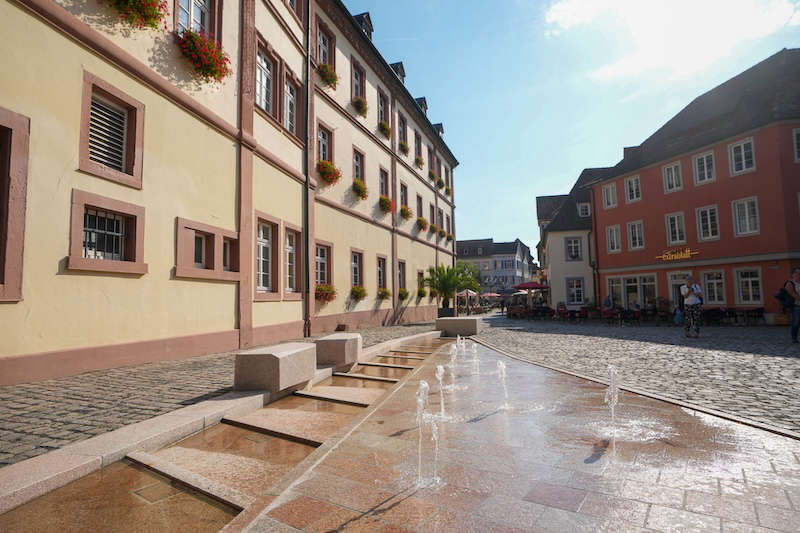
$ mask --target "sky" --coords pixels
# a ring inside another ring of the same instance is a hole
[[[369,11],[374,28],[373,42],[389,63],[403,61],[407,87],[414,97],[427,97],[429,120],[444,124],[444,139],[460,163],[454,172],[457,240],[493,237],[496,242],[519,238],[533,249],[539,240],[535,203],[536,196],[567,193],[583,168],[615,165],[621,158],[623,147],[638,145],[696,97],[782,49],[800,47],[800,0],[459,0],[343,0],[352,14]]]

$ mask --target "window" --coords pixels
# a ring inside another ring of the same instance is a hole
[[[287,292],[298,292],[299,282],[299,249],[301,242],[300,233],[294,230],[285,229],[285,247],[284,251],[285,263],[285,288]]]
[[[588,203],[578,203],[577,206],[579,216],[583,218],[591,216],[590,215],[590,204]]]
[[[796,129],[793,129],[794,155],[795,161],[796,162],[800,163],[800,128]]]
[[[505,270],[509,270],[514,268],[514,261],[512,260],[501,260],[501,269]]]
[[[386,258],[378,256],[377,261],[377,278],[378,288],[387,288],[386,273]]]
[[[667,244],[669,245],[682,244],[686,243],[686,239],[684,219],[683,213],[670,213],[672,214],[667,214],[665,218],[666,222]]]
[[[637,221],[627,223],[628,237],[628,250],[643,249],[644,247],[644,242],[643,221]]]
[[[719,227],[717,205],[696,208],[696,215],[698,227],[698,241],[704,241],[719,239]]]
[[[442,167],[440,158],[438,156],[436,157],[435,158],[436,166],[436,170],[437,176],[441,176],[442,174]],[[429,149],[429,154],[430,152],[430,147]]]
[[[406,265],[404,261],[398,261],[398,289],[406,289]]]
[[[384,170],[380,168],[379,175],[379,184],[380,194],[385,196],[389,196],[389,180],[388,173]]]
[[[722,271],[712,271],[702,273],[702,284],[704,291],[704,304],[725,304],[725,297],[724,274]]]
[[[694,181],[696,185],[699,185],[711,182],[715,180],[715,169],[713,152],[708,152],[694,157]]]
[[[427,148],[427,155],[428,169],[432,171],[434,170],[434,160],[433,151],[432,149],[429,145]]]
[[[436,221],[435,214],[435,208],[432,202],[429,206],[430,222],[431,224],[435,224],[435,219]]]
[[[582,239],[579,237],[566,237],[565,241],[566,261],[579,261],[583,259],[582,254]]]
[[[232,251],[234,247],[234,243],[231,239],[225,238],[223,241],[223,246],[222,259],[223,271],[229,272],[233,270],[233,262]]]
[[[405,117],[401,114],[398,113],[398,135],[399,141],[407,143],[407,123]]]
[[[318,37],[317,58],[319,63],[326,64],[333,67],[331,61],[332,53],[331,39],[326,31],[320,28],[318,31]]]
[[[603,207],[606,209],[612,208],[617,206],[617,198],[616,183],[611,183],[604,186],[602,190],[603,196]]]
[[[446,215],[445,218],[445,225],[446,231],[447,233],[451,233],[451,222],[450,215]]]
[[[284,118],[284,126],[291,134],[297,134],[296,126],[297,124],[297,87],[291,82],[286,80],[285,87]]]
[[[351,81],[351,95],[353,100],[357,98],[365,98],[366,75],[364,70],[354,57],[351,61],[352,66],[351,68],[352,72]]]
[[[79,169],[90,174],[136,188],[142,189],[142,154],[144,105],[121,92],[88,72],[84,72],[83,101],[81,123]]]
[[[611,297],[612,305],[628,309],[635,309],[637,305],[643,308],[646,306],[654,306],[656,297],[656,280],[655,275],[651,274],[646,275],[609,278],[607,280],[608,294]]]
[[[622,278],[608,278],[607,280],[608,294],[611,299],[613,307],[614,306],[624,307],[623,293],[622,288]]]
[[[445,181],[446,187],[450,188],[451,186],[450,176],[450,172],[449,168],[445,167],[444,169],[445,177]]]
[[[640,177],[637,175],[625,179],[626,198],[626,202],[629,203],[641,200],[642,195],[641,192]]]
[[[279,253],[278,245],[279,239],[279,222],[274,219],[267,219],[265,215],[257,213],[256,256],[256,299],[280,299],[276,281],[278,277]]]
[[[216,6],[214,0],[177,0],[177,7],[176,30],[178,34],[182,34],[187,29],[213,36],[216,32],[214,16]]]
[[[443,229],[444,225],[443,215],[443,211],[440,207],[437,212],[437,225],[441,228]]]
[[[566,278],[567,292],[567,305],[580,305],[584,303],[584,282],[583,278]]]
[[[318,160],[333,161],[333,156],[332,143],[333,139],[331,131],[321,125],[318,125]]]
[[[0,302],[15,302],[22,299],[23,255],[23,244],[25,231],[26,200],[30,121],[29,118],[0,107]]]
[[[351,282],[353,286],[363,286],[362,268],[363,264],[363,256],[362,252],[351,252]]]
[[[737,200],[732,203],[734,222],[734,227],[736,236],[741,236],[759,234],[759,217],[757,197],[752,197],[744,199]]]
[[[143,274],[147,272],[147,265],[143,263],[144,217],[144,208],[116,200],[73,189],[72,212],[70,236],[70,254],[67,268],[75,270],[91,270],[109,272]]]
[[[483,249],[482,247],[478,247],[477,250],[477,255],[482,256],[483,254]]]
[[[421,137],[419,132],[415,130],[414,135],[414,151],[415,157],[421,157],[422,153],[422,144]]]
[[[762,302],[760,269],[752,268],[754,269],[743,269],[735,271],[737,289],[738,303],[743,304],[761,304]]]
[[[401,206],[408,206],[408,189],[406,185],[401,183],[400,188],[400,202]]]
[[[259,49],[257,55],[256,88],[256,105],[271,115],[275,114],[274,109],[275,109],[273,97],[275,75],[275,63],[263,50]]]
[[[662,167],[662,170],[665,193],[675,192],[683,188],[680,163],[673,163]]]
[[[197,268],[205,269],[208,262],[206,258],[206,241],[209,236],[196,231],[194,238],[194,267]]]
[[[378,120],[380,121],[389,122],[388,118],[387,105],[387,99],[385,95],[382,91],[378,90]]]
[[[755,164],[754,145],[751,137],[742,141],[728,145],[729,152],[730,172],[732,176],[755,170]]]
[[[331,261],[331,245],[316,244],[315,275],[315,280],[316,284],[330,284],[332,279],[331,270],[332,266]]]
[[[363,181],[364,177],[364,155],[360,152],[354,148],[353,157],[353,178],[358,179]]]
[[[423,200],[421,195],[417,195],[416,200],[416,212],[418,217],[424,216],[423,215]]]
[[[608,253],[615,253],[621,251],[621,246],[620,225],[614,225],[606,228],[607,249]]]

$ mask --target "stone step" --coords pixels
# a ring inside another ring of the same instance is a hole
[[[434,352],[429,351],[425,351],[406,349],[395,349],[388,351],[391,353],[415,354],[420,354],[429,355],[433,353]]]
[[[308,391],[296,391],[294,395],[305,397],[359,406],[366,407],[384,395],[385,393],[383,389],[369,388],[359,388],[339,386],[317,386]]]
[[[387,363],[383,363],[370,361],[368,362],[359,362],[358,364],[362,366],[382,367],[387,368],[394,368],[399,369],[412,370],[416,367],[412,366]]]
[[[380,381],[384,382],[395,383],[400,380],[396,378],[388,378],[375,376],[371,376],[363,374],[356,373],[352,373],[334,372],[333,375],[334,376],[358,379],[374,381]]]
[[[404,355],[391,354],[393,355],[382,355],[377,357],[382,358],[402,359],[411,360],[424,361],[425,359],[424,357]]]
[[[278,436],[314,446],[319,446],[352,418],[352,415],[331,412],[307,411],[296,409],[278,409],[266,407],[249,414],[241,416],[226,417],[223,422],[271,435]]]

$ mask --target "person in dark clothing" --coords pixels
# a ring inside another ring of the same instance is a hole
[[[800,330],[800,268],[793,268],[791,279],[786,282],[784,287],[789,294],[794,298],[794,304],[791,310],[791,323],[790,330],[791,338],[793,343],[798,343],[798,333]]]

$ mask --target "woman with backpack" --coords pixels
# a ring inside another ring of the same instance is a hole
[[[793,305],[791,308],[791,323],[790,332],[793,343],[798,343],[798,331],[800,331],[800,268],[793,268],[791,279],[786,281],[784,288],[794,300]]]
[[[686,337],[694,336],[696,339],[699,335],[699,328],[701,316],[702,298],[702,291],[699,285],[698,285],[690,274],[686,276],[685,283],[679,288],[684,299],[684,306],[685,320],[684,325]],[[693,329],[694,335],[690,334]]]

